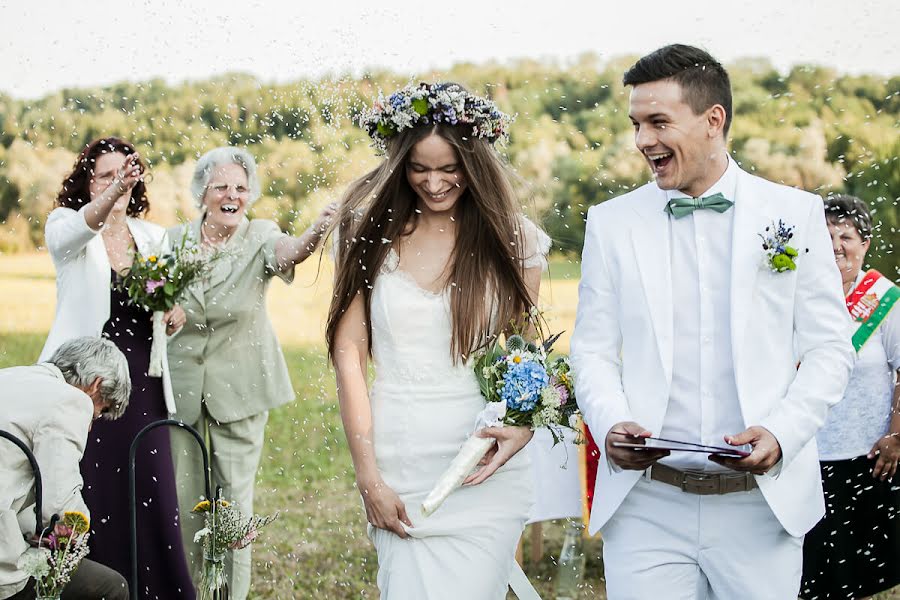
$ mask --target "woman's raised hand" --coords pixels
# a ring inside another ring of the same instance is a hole
[[[142,178],[143,174],[142,170],[138,162],[140,157],[138,153],[134,152],[133,154],[129,155],[124,163],[117,171],[111,185],[115,191],[118,198],[130,192],[137,183]]]
[[[371,482],[356,482],[364,502],[368,522],[378,528],[390,531],[402,538],[408,538],[409,534],[404,530],[403,525],[412,527],[412,523],[407,514],[405,505],[396,493],[383,480],[379,479]]]
[[[331,202],[322,209],[313,226],[313,231],[320,235],[326,231],[330,226],[338,207],[337,202]]]

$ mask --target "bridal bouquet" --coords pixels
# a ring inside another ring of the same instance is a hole
[[[174,307],[190,284],[207,274],[212,261],[218,257],[198,245],[185,234],[179,244],[166,253],[158,253],[145,256],[136,251],[132,265],[118,281],[118,286],[127,293],[132,304],[139,305],[152,312],[152,340],[150,361],[148,375],[159,378],[162,373],[162,361],[166,343],[166,326],[163,320],[163,314]]]
[[[203,556],[203,566],[198,598],[202,600],[211,600],[216,591],[223,589],[226,583],[224,559],[226,552],[245,548],[258,538],[259,530],[277,519],[278,515],[266,516],[253,515],[246,517],[231,503],[223,499],[219,499],[214,502],[207,500],[201,501],[192,509],[193,513],[204,514],[204,528],[198,531],[193,542],[202,544]]]
[[[47,535],[35,540],[37,547],[28,549],[19,560],[18,567],[35,580],[37,598],[59,598],[81,561],[88,553],[89,521],[82,512],[64,512],[62,521],[56,524]]]
[[[485,427],[528,426],[534,429],[545,427],[550,430],[556,444],[562,439],[562,428],[576,429],[578,412],[574,389],[574,377],[567,356],[550,357],[551,349],[559,334],[546,338],[538,344],[529,342],[519,333],[506,338],[505,347],[499,339],[477,354],[474,367],[482,395],[487,402],[485,409],[477,416],[475,431]],[[495,438],[485,438],[471,435],[424,501],[421,511],[427,516],[433,513],[462,482],[495,442]],[[529,314],[529,322],[539,326],[540,314],[535,310]]]

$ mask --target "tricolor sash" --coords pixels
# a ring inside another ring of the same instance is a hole
[[[578,445],[580,478],[582,497],[582,508],[584,528],[584,537],[589,537],[587,524],[589,523],[594,496],[595,485],[601,452],[585,422],[582,419],[580,423],[586,442]]]
[[[846,298],[846,306],[851,316],[859,325],[852,338],[853,347],[858,352],[886,317],[900,297],[900,289],[875,269],[866,272],[862,280]]]

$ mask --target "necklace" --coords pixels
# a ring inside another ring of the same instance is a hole
[[[225,236],[226,237],[218,236],[217,235],[218,239],[214,239],[206,233],[206,221],[203,221],[200,228],[201,238],[202,243],[211,246],[220,246],[224,244],[230,239],[232,232]]]

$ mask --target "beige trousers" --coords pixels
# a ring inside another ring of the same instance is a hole
[[[268,411],[231,423],[220,423],[212,419],[204,410],[198,422],[191,424],[205,440],[209,452],[213,495],[217,486],[221,486],[223,498],[236,504],[243,514],[249,517],[253,512],[254,486],[262,449]],[[199,583],[202,563],[202,550],[200,544],[193,541],[195,535],[203,526],[203,517],[190,512],[194,505],[205,498],[202,455],[196,440],[187,432],[173,429],[170,435],[181,517],[181,529],[185,553],[195,585]],[[250,589],[251,571],[251,545],[244,549],[230,552],[226,564],[230,600],[245,600]]]

